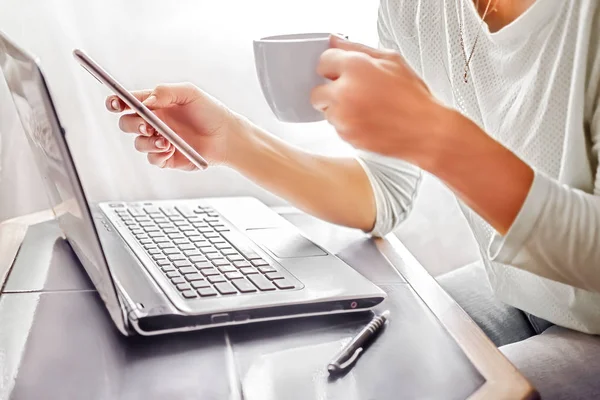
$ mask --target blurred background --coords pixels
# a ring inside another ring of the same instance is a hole
[[[261,189],[235,172],[225,168],[213,168],[201,173],[187,173],[163,170],[147,165],[145,157],[133,150],[133,137],[118,132],[116,116],[104,110],[104,99],[110,93],[78,66],[70,54],[75,47],[84,49],[129,89],[150,88],[162,82],[190,81],[197,85],[265,129],[301,147],[318,153],[341,155],[351,153],[351,149],[339,140],[333,129],[324,122],[311,124],[284,124],[275,119],[262,96],[256,76],[252,50],[252,39],[274,34],[304,32],[337,32],[346,34],[353,40],[377,46],[376,24],[378,0],[179,0],[175,1],[141,0],[3,0],[0,12],[0,29],[22,47],[39,58],[64,127],[86,190],[92,201],[113,200],[132,200],[247,195],[255,196],[270,205],[286,205],[282,200]],[[433,178],[426,177],[413,212],[397,234],[429,271],[436,275],[475,260],[477,256],[471,234],[466,226],[451,194]],[[4,82],[0,79],[0,221],[48,207],[41,179],[36,169]]]

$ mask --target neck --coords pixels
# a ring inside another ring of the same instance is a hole
[[[536,0],[473,0],[481,17],[483,18],[486,9],[490,4],[485,21],[491,32],[497,31],[510,24],[525,12]]]

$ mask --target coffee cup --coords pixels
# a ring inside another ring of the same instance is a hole
[[[297,123],[304,122],[314,122],[324,120],[323,113],[314,109],[311,104],[310,97],[312,89],[326,82],[326,79],[317,74],[317,67],[321,54],[330,47],[330,33],[304,33],[270,36],[254,41],[254,51],[256,68],[261,88],[265,98],[272,111],[280,121]]]

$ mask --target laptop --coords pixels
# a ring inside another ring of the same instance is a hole
[[[46,184],[46,191],[63,233],[100,295],[116,327],[125,335],[150,335],[261,321],[325,314],[353,312],[369,309],[383,301],[387,294],[334,255],[305,237],[290,223],[255,198],[243,197],[128,202],[112,201],[93,204],[88,201],[69,147],[69,134],[62,127],[38,62],[0,33],[0,69],[10,92],[38,167]]]

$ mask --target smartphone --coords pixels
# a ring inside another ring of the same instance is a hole
[[[148,108],[114,79],[111,75],[92,59],[83,51],[79,49],[74,49],[73,55],[80,65],[99,81],[105,85],[127,105],[159,133],[171,143],[197,167],[205,170],[208,166],[208,162],[186,142]]]

